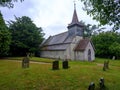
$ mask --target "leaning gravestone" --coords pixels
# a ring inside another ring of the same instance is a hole
[[[30,62],[29,57],[24,57],[22,61],[22,68],[29,68],[29,60]]]
[[[67,60],[65,61],[62,62],[63,69],[68,69],[68,61]]]
[[[59,68],[59,61],[53,61],[52,68],[54,70],[58,70]]]
[[[95,83],[93,82],[91,82],[88,88],[88,90],[95,90]]]

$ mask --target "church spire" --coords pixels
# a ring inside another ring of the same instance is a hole
[[[74,0],[74,11],[71,24],[74,24],[79,22],[76,10],[76,4]]]
[[[70,24],[69,23],[67,29],[68,27],[68,35],[71,36],[79,36],[83,37],[83,25],[79,22],[76,10],[76,5],[75,0],[74,1],[74,10],[72,20]]]
[[[74,11],[76,8],[76,1],[74,0]]]

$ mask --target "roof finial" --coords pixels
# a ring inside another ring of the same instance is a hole
[[[74,2],[74,10],[76,10],[76,0],[72,1]]]

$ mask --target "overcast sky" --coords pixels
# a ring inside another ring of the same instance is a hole
[[[15,3],[14,8],[10,9],[6,8],[7,7],[2,8],[0,7],[2,13],[4,18],[4,20],[8,21],[10,20],[14,20],[14,15],[18,17],[26,16],[30,17],[33,21],[38,27],[42,27],[45,34],[45,38],[46,38],[51,35],[53,35],[67,31],[67,25],[71,22],[73,14],[74,6],[73,0],[23,0],[25,1],[21,3],[19,2]],[[79,1],[76,0],[76,6],[77,14],[80,22],[82,20],[86,23],[93,24],[97,24],[97,22],[92,20],[92,18],[86,14],[86,12],[82,10],[83,4]]]

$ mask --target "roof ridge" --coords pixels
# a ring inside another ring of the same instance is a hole
[[[51,36],[52,37],[57,36],[64,33],[67,33],[69,31],[66,31],[61,33]]]

